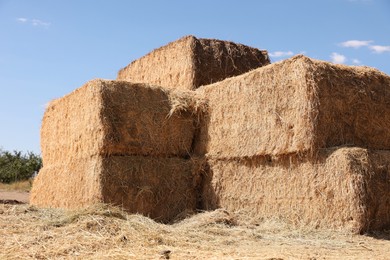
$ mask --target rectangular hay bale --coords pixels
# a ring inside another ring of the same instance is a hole
[[[263,51],[240,44],[233,43],[233,42],[210,39],[198,39],[193,36],[186,36],[165,46],[159,48],[141,58],[134,61],[118,72],[117,80],[128,80],[132,82],[139,82],[157,85],[168,88],[177,88],[193,90],[203,85],[207,85],[224,79],[229,77],[238,75],[270,63],[267,51]]]
[[[63,164],[52,165],[43,167],[34,181],[30,199],[30,204],[42,207],[77,209],[99,203],[107,203],[118,206],[131,213],[137,213],[145,215],[162,222],[169,222],[182,212],[195,210],[197,205],[197,193],[198,187],[197,164],[191,160],[176,158],[157,158],[138,156],[113,156],[105,158],[100,156],[96,156],[89,159],[76,159]]]
[[[102,201],[100,173],[101,169],[101,160],[94,157],[90,158],[75,159],[62,162],[60,161],[56,164],[45,164],[34,179],[34,180],[30,194],[30,204],[41,207],[60,208],[75,209],[80,208],[98,203]]]
[[[136,84],[122,81],[94,80],[87,83],[82,87],[63,97],[51,102],[45,112],[41,129],[41,149],[44,164],[54,164],[74,157],[78,158],[99,155],[140,155],[173,156],[186,157],[191,151],[195,128],[198,120],[200,101],[194,97],[195,93],[182,91],[164,89],[143,84]]]
[[[209,112],[202,123],[201,133],[197,139],[196,154],[207,154],[211,157],[220,158],[232,158],[312,152],[322,148],[344,145],[358,146],[373,149],[390,149],[390,76],[372,68],[337,65],[322,61],[315,60],[299,55],[287,60],[266,66],[236,77],[230,78],[220,82],[200,88],[196,91],[208,99]]]
[[[264,219],[283,219],[295,224],[323,228],[337,229],[357,233],[390,228],[390,151],[370,151],[360,148],[323,149],[316,160],[307,157],[303,158],[296,155],[287,156],[274,160],[270,157],[259,157],[250,159],[234,160],[224,159],[220,160],[212,159],[208,161],[208,173],[203,190],[203,208],[208,209],[213,209],[221,207],[234,212],[240,212],[244,217],[254,221]]]

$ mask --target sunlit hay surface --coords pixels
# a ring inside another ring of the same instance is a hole
[[[300,157],[296,155],[276,158],[266,157],[258,157],[250,159],[232,160],[207,160],[208,170],[206,184],[203,188],[204,208],[211,209],[222,207],[232,211],[245,211],[247,216],[262,218],[280,217],[295,223],[304,223],[308,226],[317,226],[323,228],[338,229],[358,233],[370,230],[382,230],[390,227],[390,185],[388,181],[390,177],[390,152],[352,147],[340,147],[342,148],[323,149],[315,160],[306,156]]]
[[[39,209],[26,205],[8,205],[0,204],[0,259],[42,259],[65,258],[100,259],[184,259],[232,259],[240,259],[255,258],[259,259],[284,258],[307,258],[320,257],[334,259],[348,257],[386,259],[390,245],[390,233],[372,234],[380,239],[364,236],[354,236],[322,230],[316,230],[305,228],[292,227],[287,223],[277,219],[269,220],[253,225],[237,220],[241,218],[224,210],[218,210],[198,214],[171,225],[159,224],[148,218],[140,215],[129,215],[119,209],[105,205],[97,205],[77,211],[66,211],[55,209]]]
[[[198,39],[193,36],[186,36],[159,48],[132,62],[118,72],[117,80],[127,80],[133,82],[139,82],[157,85],[167,88],[187,89],[192,90],[198,88],[199,86],[214,83],[229,77],[235,76],[270,63],[267,51],[254,48],[232,42],[213,39]]]
[[[46,110],[42,121],[41,134],[41,143],[42,157],[44,166],[62,163],[70,158],[87,158],[98,155],[106,156],[117,155],[138,155],[164,157],[187,157],[191,151],[194,133],[199,123],[200,118],[207,106],[205,101],[193,92],[167,89],[149,85],[122,81],[96,79],[88,82],[64,97],[52,101]]]
[[[187,159],[192,151],[193,139],[203,115],[207,109],[207,102],[192,91],[169,89],[144,84],[121,81],[96,79],[88,82],[71,93],[50,103],[43,118],[41,132],[41,147],[44,166],[35,180],[31,193],[31,204],[41,207],[56,207],[73,209],[101,202],[121,205],[129,211],[142,213],[164,222],[169,221],[171,217],[186,209],[187,204],[195,208],[196,199],[195,190],[197,173],[192,170],[193,160]],[[158,203],[163,199],[166,203]]]
[[[194,159],[146,157],[142,156],[111,156],[106,158],[100,157],[92,157],[88,159],[73,159],[70,163],[45,166],[36,178],[30,196],[30,203],[38,207],[54,207],[70,209],[75,209],[101,202],[118,205],[130,212],[143,214],[164,223],[169,222],[178,214],[184,211],[196,209],[197,199],[197,191],[201,183],[200,171],[201,163]]]
[[[203,119],[200,137],[197,141],[195,150],[197,154],[205,154],[214,158],[232,158],[268,155],[282,155],[307,152],[317,153],[318,149],[346,145],[375,149],[390,149],[390,132],[385,130],[390,128],[390,76],[372,68],[337,65],[299,55],[286,60],[255,69],[247,73],[199,88],[196,92],[208,99],[209,112]]]

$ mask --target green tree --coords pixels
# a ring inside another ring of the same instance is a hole
[[[26,180],[32,177],[34,173],[39,171],[42,166],[42,160],[40,156],[30,152],[26,154],[22,154],[22,152],[16,150],[12,153],[8,151],[4,151],[0,148],[0,182],[9,183],[22,180]]]

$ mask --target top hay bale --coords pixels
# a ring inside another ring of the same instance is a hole
[[[159,48],[139,59],[134,61],[118,72],[117,80],[126,80],[134,82],[139,82],[157,85],[162,87],[186,89],[194,90],[200,86],[217,82],[229,77],[235,76],[270,63],[267,52],[236,43],[225,41],[210,39],[198,39],[193,36],[186,36],[165,46]]]
[[[343,145],[352,145],[374,149],[390,149],[390,77],[380,71],[366,67],[355,67],[331,64],[327,62],[314,60],[300,55],[290,59],[260,68],[242,75],[203,87],[197,90],[209,100],[209,114],[205,118],[197,145],[196,152],[202,154],[207,153],[209,157],[225,158],[238,157],[249,157],[263,155],[279,155],[295,153],[314,152],[321,148],[331,147]]]
[[[141,84],[135,84],[123,81],[93,80],[68,95],[51,102],[45,112],[41,129],[41,148],[44,164],[58,163],[71,158],[87,158],[97,155],[137,155],[172,156],[187,157],[191,150],[201,102],[194,97],[195,93],[182,91],[165,89]]]

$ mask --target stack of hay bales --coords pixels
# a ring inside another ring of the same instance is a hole
[[[282,218],[297,223],[329,228],[338,228],[355,232],[386,228],[390,225],[390,77],[374,69],[363,67],[348,67],[310,59],[301,55],[196,90],[208,99],[209,113],[204,118],[199,139],[194,150],[198,154],[206,154],[208,175],[203,188],[203,207],[207,209],[222,207],[232,211],[240,211],[255,218]]]
[[[119,73],[118,80],[93,80],[66,96],[51,102],[44,115],[41,131],[41,149],[44,166],[35,180],[31,193],[31,204],[43,207],[77,208],[101,202],[122,206],[127,211],[146,215],[163,222],[169,222],[182,211],[197,209],[201,177],[200,163],[192,157],[199,121],[205,109],[205,102],[195,92],[177,89],[194,89],[205,83],[215,82],[230,76],[251,70],[270,63],[266,52],[244,46],[222,41],[200,39],[190,36],[169,44],[134,62]]]
[[[168,221],[185,209],[194,209],[196,205],[196,165],[188,159],[199,114],[202,109],[202,103],[191,94],[181,91],[174,91],[146,85],[120,81],[93,80],[66,96],[51,102],[45,113],[41,130],[41,147],[44,166],[34,183],[31,196],[31,203],[40,206],[76,208],[102,202],[118,205],[130,211],[145,214],[161,221]]]
[[[178,214],[185,210],[226,208],[231,211],[244,213],[253,220],[267,218],[282,218],[294,223],[359,232],[390,228],[390,77],[374,69],[363,67],[351,67],[313,60],[301,55],[271,65],[266,52],[231,42],[203,39],[187,36],[152,52],[119,71],[117,81],[94,80],[64,97],[50,103],[43,120],[41,134],[41,147],[44,166],[34,183],[31,195],[31,203],[38,206],[76,208],[100,202],[118,205],[131,212],[142,213],[162,222],[169,222]]]

